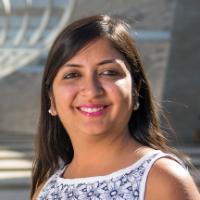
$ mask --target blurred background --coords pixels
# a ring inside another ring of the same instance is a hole
[[[20,0],[16,1],[12,0],[0,0],[0,121],[0,199],[11,200],[9,199],[22,200],[29,199],[30,181],[34,138],[36,134],[40,103],[40,87],[42,74],[48,50],[54,38],[63,27],[69,23],[84,16],[96,14],[108,14],[123,19],[131,25],[131,35],[135,39],[144,63],[145,69],[150,80],[153,91],[156,98],[163,106],[176,133],[176,137],[171,137],[167,134],[171,139],[170,143],[175,147],[189,155],[191,160],[197,169],[196,175],[194,175],[196,182],[200,185],[200,141],[200,47],[200,0],[194,0],[84,0]],[[164,124],[164,129],[169,132],[173,132]],[[190,173],[194,174],[194,170]]]

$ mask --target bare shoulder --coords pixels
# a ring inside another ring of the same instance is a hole
[[[145,200],[161,200],[159,199],[166,200],[179,200],[177,199],[186,200],[200,200],[200,195],[196,186],[192,178],[187,170],[185,169],[178,163],[176,161],[169,158],[161,158],[155,162],[151,170],[150,170],[147,182],[145,197]]]

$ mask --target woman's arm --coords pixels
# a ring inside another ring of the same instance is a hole
[[[168,158],[162,158],[158,160],[157,160],[150,171],[149,176],[147,182],[145,197],[145,200],[196,200],[200,200],[200,195],[198,190],[192,178],[188,172],[188,171],[183,168],[180,164],[173,160]]]

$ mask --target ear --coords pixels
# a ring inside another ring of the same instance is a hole
[[[139,100],[139,90],[138,89],[134,89],[133,94],[133,111],[139,110],[138,109],[140,105]]]
[[[137,87],[137,93],[139,94],[141,88],[142,82],[142,80],[140,80]]]
[[[138,109],[140,105],[139,100],[140,91],[142,82],[142,80],[140,80],[137,85],[135,83],[135,88],[133,90],[133,103],[134,101],[133,105],[134,103],[133,110],[137,110]]]
[[[138,90],[136,89],[134,89],[133,92],[133,102],[135,105],[135,102],[138,102],[139,96]]]
[[[52,93],[49,94],[50,101],[50,105],[49,112],[52,116],[56,116],[57,115],[57,111],[55,103],[55,101],[54,97]]]

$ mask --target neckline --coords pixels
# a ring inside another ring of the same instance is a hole
[[[128,166],[110,173],[105,175],[99,176],[94,176],[78,178],[64,178],[61,176],[66,168],[67,166],[67,165],[62,169],[61,169],[57,175],[58,181],[67,184],[86,183],[90,183],[98,181],[108,180],[108,179],[117,177],[128,172],[129,172],[138,166],[144,161],[148,158],[154,155],[155,154],[157,154],[162,151],[160,150],[155,150],[153,151],[148,153],[143,156],[132,164]]]

